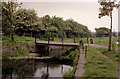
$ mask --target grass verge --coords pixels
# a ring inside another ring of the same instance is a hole
[[[109,50],[105,48],[97,48],[97,50],[101,52],[103,54],[108,57],[112,60],[114,61],[118,61],[119,59],[119,57],[118,50],[107,51]]]
[[[111,62],[109,59],[107,59],[101,55],[102,54],[97,53],[97,49],[92,47],[88,47],[87,59],[85,60],[87,61],[85,65],[85,75],[83,76],[91,78],[92,77],[118,77],[118,63]]]

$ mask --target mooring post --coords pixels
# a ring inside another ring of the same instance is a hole
[[[85,59],[87,56],[87,46],[85,46]]]
[[[49,47],[50,39],[50,35],[48,33],[48,46],[47,51],[49,56]]]

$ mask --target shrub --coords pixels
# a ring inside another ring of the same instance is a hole
[[[9,50],[3,51],[2,56],[4,58],[13,57],[24,56],[28,55],[28,51],[27,50],[22,48],[19,48],[15,51],[7,51]]]

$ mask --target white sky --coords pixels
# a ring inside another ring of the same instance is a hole
[[[66,0],[31,0],[27,1],[29,0],[23,1],[24,0],[20,0],[18,1],[23,2],[23,7],[25,8],[32,9],[36,10],[36,11],[38,14],[38,16],[43,17],[43,16],[48,14],[48,15],[52,16],[57,15],[55,16],[61,17],[65,20],[71,18],[78,22],[79,23],[83,24],[84,25],[88,26],[89,30],[94,31],[96,31],[93,29],[100,27],[105,27],[109,28],[110,26],[110,18],[107,16],[103,17],[100,19],[98,18],[99,8],[100,7],[97,1],[98,0],[68,0],[70,1]],[[113,14],[113,31],[118,31],[118,10],[116,9],[114,9]],[[64,1],[66,2],[63,2]]]

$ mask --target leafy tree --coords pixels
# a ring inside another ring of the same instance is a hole
[[[11,39],[13,40],[11,41],[14,41],[13,34],[15,26],[14,26],[16,23],[15,16],[16,18],[15,12],[17,11],[17,7],[18,9],[21,5],[21,3],[19,4],[18,5],[17,1],[9,0],[11,1],[3,2],[2,3],[2,21],[3,25],[2,23],[3,31],[4,33],[8,35],[12,34],[10,35],[12,35]]]
[[[110,1],[110,0],[109,1],[105,0],[99,0],[98,2],[101,6],[99,10],[100,10],[99,17],[100,18],[104,16],[109,16],[111,20],[110,32],[109,35],[110,33],[109,38],[109,43],[108,50],[111,51],[111,43],[112,29],[112,12],[114,8],[115,7],[119,7],[115,4],[115,0],[114,1]]]
[[[63,19],[59,17],[53,16],[51,19],[51,25],[57,28],[57,30],[55,31],[58,35],[58,37],[62,37],[62,33],[64,32],[63,29],[65,26],[65,24],[63,23],[65,23]]]
[[[18,5],[19,8],[15,7],[18,9],[16,10],[10,14],[10,6],[9,8],[8,3],[5,2],[2,9],[3,13],[2,15],[3,17],[3,29],[4,35],[14,34],[12,33],[13,27],[14,26],[15,28],[14,29],[16,34],[20,35],[21,34],[25,33],[29,35],[31,34],[29,33],[34,34],[39,33],[45,37],[49,37],[47,36],[50,35],[57,37],[62,37],[63,33],[64,35],[64,36],[72,38],[73,37],[88,37],[86,36],[90,37],[92,35],[90,31],[89,32],[88,27],[81,24],[80,24],[72,19],[69,19],[65,21],[64,19],[63,21],[63,18],[54,16],[52,17],[48,16],[50,15],[46,15],[42,17],[38,17],[36,12],[35,10],[20,8],[20,3],[19,6]],[[12,14],[13,16],[10,15]],[[12,23],[11,21],[12,19]]]
[[[96,32],[96,37],[108,37],[109,35],[109,28],[103,27],[99,27],[101,28],[95,28]]]
[[[42,26],[42,24],[41,19],[38,17],[36,12],[34,11],[36,10],[26,9],[19,9],[16,13],[16,21],[17,21],[16,25],[17,29],[16,27],[16,33],[20,32],[21,33],[27,33],[31,34],[29,33],[33,32],[36,33],[34,31],[38,32],[43,29],[45,28]]]
[[[115,38],[117,36],[117,32],[112,32],[112,34]]]
[[[120,37],[120,32],[118,32],[118,36]]]
[[[88,30],[87,26],[85,26],[76,22],[72,19],[68,19],[67,21],[66,19],[66,29],[65,30],[68,37],[74,37],[72,36],[79,37],[84,37],[91,36],[91,32]]]

